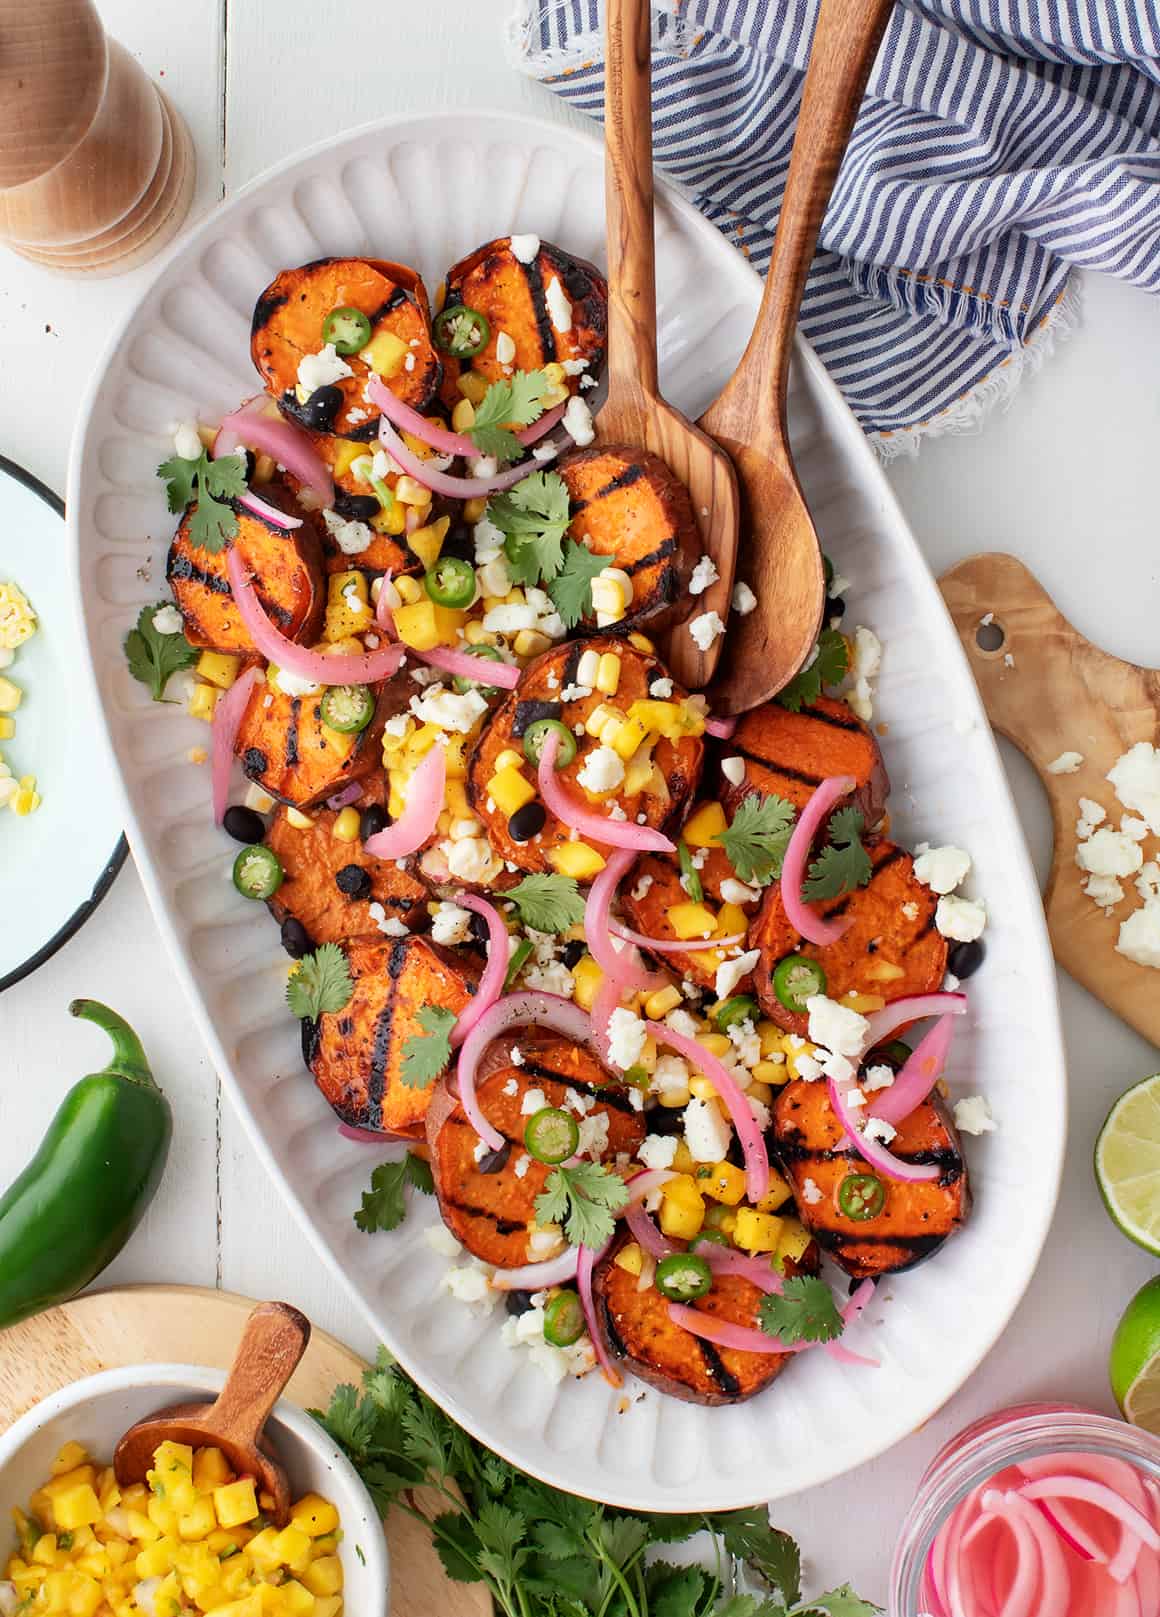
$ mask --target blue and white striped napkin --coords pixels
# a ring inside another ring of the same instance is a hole
[[[802,326],[884,456],[915,448],[923,434],[968,429],[1042,357],[1073,319],[1072,269],[1099,269],[1160,292],[1160,0],[900,0],[889,24],[826,220],[803,308]],[[778,212],[818,0],[654,0],[654,144],[658,163],[764,274]],[[601,117],[603,90],[601,0],[519,0],[512,45],[517,64],[584,112]]]

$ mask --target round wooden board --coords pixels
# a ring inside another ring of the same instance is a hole
[[[87,1294],[0,1333],[0,1430],[6,1427],[39,1400],[72,1381],[101,1370],[137,1363],[164,1362],[194,1363],[221,1369],[228,1368],[253,1302],[239,1295],[195,1287],[141,1286]],[[485,1592],[476,1586],[454,1583],[445,1576],[429,1535],[414,1519],[397,1511],[386,1522],[391,1564],[391,1617],[489,1617],[492,1608]],[[304,1357],[286,1392],[292,1402],[303,1408],[326,1406],[337,1383],[358,1383],[365,1367],[358,1357],[334,1338],[316,1329]]]

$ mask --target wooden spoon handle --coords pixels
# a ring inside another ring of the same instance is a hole
[[[778,423],[784,420],[794,330],[822,223],[860,106],[862,97],[894,0],[822,0],[805,78],[802,100],[769,268],[756,324],[740,363],[720,398],[748,406],[752,441],[774,454],[780,441]]]
[[[608,319],[608,402],[602,410],[602,429],[608,432],[615,417],[615,435],[637,443],[644,442],[645,404],[657,397],[656,309],[651,107],[651,20],[647,0],[607,0],[605,67],[605,187],[609,296]],[[632,409],[640,410],[639,430],[632,432]]]
[[[307,1348],[311,1332],[310,1322],[297,1308],[282,1302],[265,1302],[257,1305],[249,1316],[224,1388],[205,1418],[206,1426],[228,1432],[240,1443],[253,1444]]]

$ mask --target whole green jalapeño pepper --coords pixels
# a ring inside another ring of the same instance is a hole
[[[64,1098],[34,1158],[0,1199],[0,1329],[70,1298],[96,1277],[120,1251],[144,1215],[162,1176],[173,1131],[170,1105],[155,1082],[137,1035],[119,1015],[97,1001],[75,1000],[69,1011],[105,1029],[113,1043],[113,1058],[105,1068],[78,1081]]]

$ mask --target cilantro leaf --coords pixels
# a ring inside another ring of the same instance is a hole
[[[238,497],[246,491],[245,465],[241,458],[232,454],[212,461],[204,448],[198,460],[188,460],[175,455],[158,466],[158,475],[166,482],[169,508],[172,512],[184,511],[196,497],[189,523],[189,536],[192,546],[216,555],[236,533],[238,525],[236,513],[225,501]]]
[[[816,701],[825,687],[838,684],[847,674],[849,667],[849,655],[845,639],[838,629],[828,628],[821,632],[814,657],[778,694],[776,700],[792,712],[799,712],[802,707]]]
[[[570,501],[567,486],[557,472],[533,472],[508,492],[492,497],[487,506],[487,516],[505,536],[504,550],[513,584],[536,585],[542,580],[557,577],[563,563],[563,538],[570,521]]]
[[[857,1595],[848,1583],[836,1589],[823,1594],[804,1604],[802,1611],[811,1613],[817,1611],[828,1613],[830,1617],[881,1617],[881,1608]]]
[[[785,853],[791,838],[795,816],[793,805],[776,794],[766,797],[751,795],[743,800],[728,828],[715,838],[724,849],[738,876],[744,882],[765,885],[780,876]]]
[[[802,886],[802,897],[808,902],[838,897],[868,883],[872,872],[872,863],[861,841],[864,818],[860,810],[847,806],[833,815],[828,826],[829,842],[812,862]]]
[[[843,1332],[844,1324],[829,1286],[815,1276],[801,1275],[787,1279],[780,1294],[770,1294],[763,1298],[759,1311],[761,1329],[787,1346],[799,1342],[827,1342],[835,1339]]]
[[[568,629],[575,628],[583,618],[592,614],[592,580],[610,564],[609,556],[594,553],[578,542],[568,539],[562,569],[547,585],[547,591]]]
[[[481,455],[491,455],[502,461],[514,461],[524,450],[512,427],[527,426],[535,422],[544,411],[546,398],[553,386],[543,369],[530,372],[517,370],[512,376],[491,383],[479,405],[475,407],[473,423],[467,433]]]
[[[541,1224],[556,1223],[562,1225],[569,1244],[598,1248],[611,1238],[615,1228],[614,1215],[627,1205],[628,1195],[623,1180],[610,1169],[597,1162],[581,1162],[571,1167],[557,1167],[548,1177],[544,1190],[535,1201],[536,1220]]]
[[[412,1034],[404,1043],[400,1076],[404,1086],[423,1089],[430,1087],[448,1065],[451,1056],[450,1033],[456,1021],[456,1014],[448,1008],[424,1004],[417,1013],[417,1020],[425,1034]]]
[[[516,905],[521,923],[535,931],[560,934],[583,920],[585,902],[579,891],[576,879],[557,873],[528,875],[502,896]]]
[[[162,701],[169,678],[175,673],[192,665],[198,657],[198,651],[189,644],[183,633],[161,634],[153,625],[153,615],[173,603],[159,602],[141,609],[135,627],[128,632],[122,645],[131,675],[149,688],[153,701]]]
[[[776,1602],[749,1594],[736,1594],[714,1607],[711,1617],[789,1617],[784,1606]]]
[[[691,1617],[698,1609],[708,1583],[708,1575],[698,1566],[679,1567],[663,1561],[657,1561],[648,1566],[646,1574],[649,1617]]]
[[[799,1599],[801,1566],[798,1546],[791,1536],[771,1525],[767,1506],[760,1505],[746,1509],[739,1509],[717,1520],[726,1548],[730,1554],[744,1562],[776,1591],[786,1606]]]
[[[287,985],[286,994],[287,1003],[293,1015],[300,1018],[316,1019],[325,1012],[335,1013],[345,1008],[353,995],[354,985],[346,956],[340,946],[334,943],[325,943],[314,952],[303,957]]]
[[[434,1187],[430,1164],[410,1152],[397,1162],[385,1162],[373,1171],[369,1190],[363,1192],[361,1205],[354,1215],[356,1226],[365,1233],[393,1230],[401,1224],[406,1214],[405,1188],[410,1185],[426,1194],[432,1194]]]

